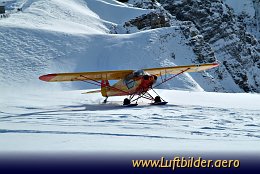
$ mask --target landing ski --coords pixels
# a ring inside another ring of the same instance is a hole
[[[165,105],[169,102],[157,102],[155,103],[150,103],[150,105]]]
[[[131,107],[138,106],[138,104],[137,103],[133,104],[123,105],[125,107]]]

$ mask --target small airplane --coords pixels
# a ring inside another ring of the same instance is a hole
[[[108,97],[115,96],[130,96],[125,98],[123,102],[123,106],[137,106],[137,103],[140,98],[144,98],[153,101],[149,104],[158,105],[164,105],[168,103],[160,97],[154,90],[154,88],[159,86],[164,83],[176,77],[177,76],[186,72],[197,72],[207,70],[220,65],[217,63],[211,63],[207,64],[202,64],[183,66],[164,67],[136,70],[138,71],[130,70],[102,71],[92,72],[65,73],[49,74],[40,76],[39,79],[43,81],[50,82],[80,81],[96,85],[102,88],[99,90],[91,91],[83,93],[84,94],[97,93],[101,92],[102,96],[105,97],[104,103],[108,102],[107,101]],[[114,85],[110,86],[109,80],[118,80]],[[153,90],[157,96],[153,97],[148,91]],[[156,83],[160,77],[161,81],[157,84]]]

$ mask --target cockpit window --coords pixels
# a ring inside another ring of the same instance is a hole
[[[135,85],[135,80],[132,78],[143,76],[145,74],[143,70],[139,70],[135,71],[131,74],[126,77],[125,82],[126,85],[128,89],[133,88]]]
[[[135,81],[132,79],[128,80],[125,81],[125,82],[128,89],[133,88],[135,85]]]
[[[143,71],[145,70],[139,70],[135,71],[127,76],[125,79],[125,81],[124,81],[128,89],[132,88],[134,87],[136,83],[134,79],[132,79],[138,77],[142,76],[147,75],[149,74]]]
[[[142,70],[138,70],[134,72],[133,73],[134,77],[137,77],[145,75],[145,72]]]

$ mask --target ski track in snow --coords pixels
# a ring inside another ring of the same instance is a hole
[[[0,133],[41,133],[64,134],[86,134],[93,135],[98,134],[103,135],[126,136],[136,136],[164,138],[176,138],[176,136],[171,136],[170,132],[176,135],[176,133],[188,136],[193,135],[200,135],[200,138],[211,139],[214,137],[224,138],[223,137],[237,138],[242,136],[243,138],[250,137],[260,138],[259,129],[260,123],[255,124],[254,117],[259,117],[260,114],[250,110],[225,109],[221,108],[193,106],[181,106],[175,105],[159,106],[138,106],[134,108],[123,108],[119,105],[93,105],[81,104],[81,105],[57,107],[56,109],[45,109],[29,107],[19,107],[19,109],[24,109],[24,113],[18,114],[2,113],[1,122],[11,124],[17,125],[25,123],[36,127],[42,125],[48,125],[62,128],[63,127],[72,127],[75,129],[85,127],[88,129],[97,128],[109,128],[113,127],[120,130],[122,133],[114,132],[82,132],[39,130],[16,130],[0,129]],[[132,130],[137,130],[140,129],[150,130],[148,133],[143,135],[123,133],[124,131],[128,132]],[[155,131],[160,128],[160,132]],[[165,136],[166,131],[169,135]]]
[[[209,136],[214,135],[222,137],[237,137],[242,131],[244,136],[250,136],[260,138],[257,134],[259,130],[255,129],[260,125],[252,124],[248,124],[248,122],[253,122],[254,120],[253,116],[260,116],[253,111],[239,111],[230,109],[214,108],[210,107],[206,108],[193,106],[192,107],[172,105],[164,106],[159,108],[155,106],[141,106],[134,108],[122,108],[122,106],[111,106],[89,105],[83,104],[83,105],[63,107],[55,110],[42,110],[39,108],[21,107],[30,112],[14,115],[6,112],[1,118],[1,122],[14,123],[28,123],[34,125],[72,126],[75,127],[80,126],[95,127],[114,126],[120,128],[121,130],[128,129],[135,129],[142,125],[142,129],[156,129],[156,127],[161,126],[175,130],[179,129],[184,130],[182,133],[187,134],[196,134]],[[146,112],[138,115],[129,112],[141,111],[141,110]],[[12,130],[1,130],[2,133],[9,132],[16,132]],[[34,131],[18,131],[17,129],[17,133],[22,132],[34,133]],[[232,131],[230,133],[220,132],[224,130]],[[196,130],[184,131],[189,128],[193,128]],[[112,111],[112,113],[104,113],[104,111]],[[220,119],[214,118],[214,116],[222,117]],[[41,131],[35,131],[35,133],[41,133]],[[72,123],[75,119],[78,120],[74,123]],[[158,114],[162,112],[164,113],[162,115]],[[240,129],[239,126],[245,127]],[[67,134],[71,132],[63,132]],[[202,124],[204,123],[211,123],[209,124]],[[235,124],[237,126],[231,126]],[[175,127],[171,128],[171,125]],[[101,134],[106,134],[102,132]]]

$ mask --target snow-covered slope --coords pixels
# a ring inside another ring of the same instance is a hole
[[[65,1],[53,0],[48,1],[44,0],[33,1],[35,0],[22,0],[17,2],[11,5],[16,7],[22,8],[22,12],[16,12],[16,9],[12,9],[10,17],[3,20],[1,20],[1,26],[7,27],[22,28],[27,28],[37,30],[47,30],[64,32],[69,33],[75,33],[98,34],[108,32],[108,31],[97,14],[93,12],[89,9],[84,1],[64,0]]]
[[[108,28],[143,14],[149,13],[151,10],[142,9],[130,7],[115,1],[75,1],[71,0],[63,1],[58,1],[54,0],[48,1],[43,0],[33,1],[15,1],[15,5],[24,10],[14,13],[14,8],[9,18],[0,20],[0,38],[2,41],[0,44],[2,50],[0,54],[0,78],[4,83],[0,86],[3,88],[11,87],[28,88],[31,86],[34,88],[54,88],[54,86],[76,87],[78,89],[86,86],[80,83],[48,84],[39,81],[38,78],[41,74],[57,72],[84,71],[109,70],[116,69],[138,69],[143,68],[174,65],[175,64],[192,64],[191,58],[195,56],[183,40],[178,29],[174,27],[170,28],[151,30],[134,34],[120,34],[122,35],[109,34]],[[180,79],[170,83],[170,87],[199,90],[202,90],[198,84],[188,75],[183,75]],[[175,48],[177,60],[174,62],[169,56],[169,50]],[[160,46],[161,42],[167,42],[162,46]]]

